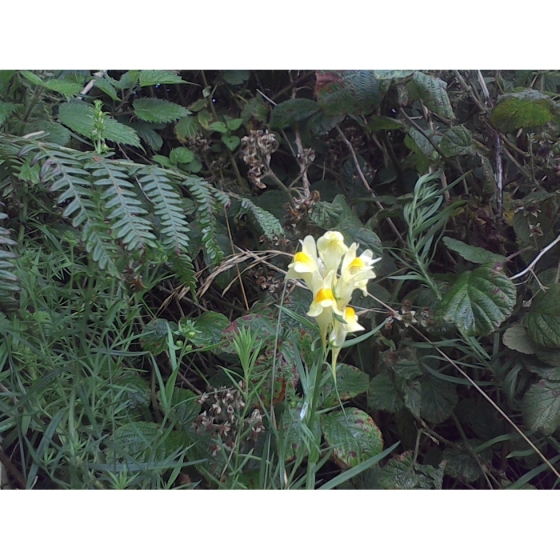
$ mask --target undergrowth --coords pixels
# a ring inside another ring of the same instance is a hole
[[[290,71],[133,71],[0,71],[0,483],[3,488],[235,488],[476,489],[555,488],[560,480],[560,289],[558,199],[560,164],[560,74],[556,72],[487,71]],[[284,278],[295,256],[327,232],[347,251],[355,244],[371,272],[352,299],[350,312],[337,308],[336,288],[349,281],[343,265],[316,261],[333,274],[312,278],[306,271]],[[312,311],[321,288],[333,291],[328,326]]]

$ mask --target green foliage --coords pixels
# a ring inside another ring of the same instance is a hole
[[[505,275],[501,269],[492,264],[486,264],[472,271],[466,271],[459,276],[443,299],[440,305],[440,312],[445,320],[453,323],[468,336],[489,334],[502,324],[504,320],[511,315],[515,304],[516,294],[515,286]]]
[[[346,466],[353,467],[373,456],[379,454],[383,448],[383,441],[381,432],[371,417],[361,410],[354,408],[347,408],[343,411],[327,414],[322,419],[322,426],[325,438],[329,445],[333,447],[334,456]]]
[[[552,100],[549,96],[533,90],[527,89],[506,94],[500,97],[497,104],[492,113],[490,120],[495,127],[504,132],[513,132],[520,128],[539,127],[551,121],[555,116],[560,114],[558,104]]]
[[[535,298],[531,307],[525,318],[525,326],[529,335],[534,342],[541,346],[552,348],[560,348],[560,285],[555,284],[547,290],[538,294]]]
[[[9,460],[8,486],[47,488],[482,488],[555,487],[558,476],[544,460],[557,465],[560,380],[560,341],[557,322],[560,197],[557,192],[560,130],[557,105],[558,71],[461,71],[42,71],[0,71],[0,382],[9,398],[0,399],[0,438]],[[283,273],[307,234],[316,239],[326,230],[342,231],[347,246],[355,242],[381,259],[365,295],[353,300],[359,323],[365,329],[341,348],[335,385],[315,324],[306,314],[314,294],[284,279]]]

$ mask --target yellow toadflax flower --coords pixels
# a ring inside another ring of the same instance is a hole
[[[357,320],[356,311],[349,305],[354,289],[360,289],[367,296],[367,282],[376,276],[372,266],[381,259],[374,259],[372,250],[366,250],[357,256],[358,245],[354,242],[349,248],[344,242],[343,234],[336,231],[329,231],[316,241],[309,235],[302,241],[302,250],[294,255],[294,261],[290,264],[286,279],[303,279],[314,296],[307,315],[315,319],[319,327],[324,347],[329,343],[332,353],[333,374],[335,374],[337,357],[348,333],[364,330]]]

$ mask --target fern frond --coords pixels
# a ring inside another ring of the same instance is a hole
[[[181,280],[191,287],[191,293],[195,293],[196,280],[194,268],[191,256],[192,249],[190,239],[190,230],[189,225],[184,215],[184,210],[181,203],[181,197],[172,184],[165,170],[154,166],[143,166],[138,168],[136,175],[141,189],[154,208],[154,213],[159,219],[161,224],[160,229],[161,242],[165,251],[170,255],[170,260],[174,269],[178,274]]]
[[[285,235],[285,231],[277,218],[269,212],[263,209],[246,198],[241,198],[241,208],[246,211],[241,213],[241,215],[249,213],[260,228],[267,239],[272,240]]]
[[[205,252],[208,259],[212,265],[216,266],[224,259],[224,254],[217,241],[217,223],[215,214],[220,207],[222,203],[226,201],[225,195],[212,187],[204,180],[198,177],[190,177],[183,182],[197,203],[197,210],[198,220],[201,226],[202,238]],[[218,198],[216,193],[223,195]]]
[[[39,151],[36,157],[40,161],[45,160],[41,169],[41,177],[44,182],[51,182],[50,191],[55,192],[64,189],[57,199],[59,204],[70,201],[63,211],[63,217],[71,218],[73,227],[81,227],[81,237],[87,249],[102,270],[106,269],[112,276],[119,277],[119,269],[116,263],[117,253],[117,248],[112,238],[96,203],[92,198],[91,179],[90,172],[84,169],[84,155],[79,152],[68,150],[60,150],[57,146],[42,143],[35,146]]]
[[[19,291],[18,281],[18,277],[9,270],[15,268],[15,264],[11,261],[18,256],[10,251],[4,250],[0,248],[0,303],[4,303],[8,304],[13,302],[13,293]],[[10,232],[6,229],[0,226],[0,247],[5,246],[13,246],[17,243],[10,238]],[[0,212],[0,220],[7,218],[6,214]]]
[[[98,188],[101,194],[101,198],[104,202],[105,209],[112,210],[106,218],[109,222],[117,238],[121,240],[129,251],[137,249],[144,250],[146,246],[153,246],[155,237],[152,231],[151,223],[141,215],[147,214],[147,210],[142,207],[142,203],[137,196],[127,174],[122,171],[116,163],[102,156],[93,156],[85,168],[91,173],[93,185]]]

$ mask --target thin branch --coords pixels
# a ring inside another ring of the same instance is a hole
[[[560,242],[560,234],[557,238],[539,252],[539,253],[535,258],[528,266],[527,268],[520,272],[509,278],[510,280],[514,280],[521,277],[530,272],[531,272],[539,260],[550,250],[557,244]]]

